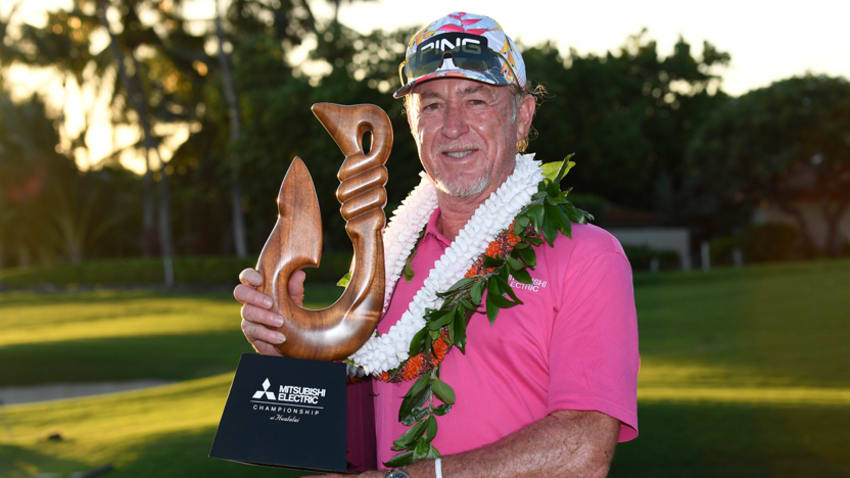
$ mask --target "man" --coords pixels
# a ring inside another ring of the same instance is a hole
[[[537,265],[531,270],[532,284],[509,280],[522,305],[500,310],[492,326],[483,313],[474,313],[468,323],[465,355],[453,347],[440,364],[440,379],[454,387],[456,402],[447,414],[437,417],[439,432],[432,442],[443,458],[422,460],[386,475],[395,477],[526,476],[606,476],[617,441],[627,441],[637,436],[636,385],[638,367],[637,330],[630,266],[617,240],[596,226],[572,224],[572,239],[560,234],[551,247],[545,242],[535,247]],[[427,281],[442,279],[456,262],[461,274],[484,250],[455,253],[457,244],[473,244],[490,222],[506,221],[503,230],[532,193],[522,196],[523,188],[535,191],[540,172],[530,156],[517,154],[517,147],[527,137],[535,110],[535,97],[530,96],[522,54],[494,20],[480,15],[454,13],[433,22],[413,36],[401,68],[403,86],[393,96],[405,99],[409,123],[426,176],[421,187],[434,189],[436,201],[430,206],[414,192],[414,204],[395,216],[420,214],[427,223],[395,227],[393,220],[384,235],[387,254],[410,258],[414,278],[394,281],[391,260],[386,263],[390,300],[378,329],[383,338],[392,337],[406,320],[429,307]],[[272,300],[256,291],[262,280],[256,270],[243,271],[234,295],[242,304],[242,330],[259,353],[278,354],[273,345],[286,340],[276,329],[283,320],[269,309]],[[374,380],[378,464],[393,458],[392,443],[407,428],[398,422],[399,405],[412,382],[390,383]],[[386,371],[399,364],[381,354],[377,360],[362,359],[368,372]],[[393,241],[401,241],[394,227],[416,235],[424,227],[424,235],[409,245],[410,255]],[[303,273],[290,281],[290,295],[303,296]],[[529,171],[538,175],[527,186],[516,186]],[[369,472],[368,476],[384,476],[384,472]]]

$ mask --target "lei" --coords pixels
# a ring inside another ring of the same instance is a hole
[[[532,283],[528,269],[536,266],[534,247],[546,242],[551,246],[559,233],[570,236],[570,222],[583,223],[592,218],[588,213],[574,207],[566,198],[569,191],[560,191],[560,182],[574,164],[569,156],[563,161],[542,165],[530,155],[517,154],[514,171],[499,188],[483,202],[435,264],[399,321],[384,334],[376,334],[348,358],[349,369],[356,375],[370,375],[379,380],[397,382],[417,379],[405,396],[399,412],[399,421],[410,428],[394,442],[393,450],[403,451],[384,464],[393,467],[440,456],[439,452],[431,443],[437,432],[437,417],[449,412],[455,400],[453,389],[439,378],[440,363],[453,346],[465,354],[466,328],[471,316],[483,306],[489,321],[493,323],[500,309],[522,304],[507,282],[510,276],[519,282]],[[437,206],[436,187],[427,175],[421,172],[422,180],[395,211],[384,233],[386,281],[384,313],[397,282],[403,272],[408,281],[412,276],[410,261],[427,222]]]

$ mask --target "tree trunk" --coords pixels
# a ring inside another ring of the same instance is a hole
[[[60,232],[64,239],[64,245],[65,251],[71,264],[76,265],[80,265],[83,260],[83,238],[84,234],[81,230],[86,226],[80,223],[72,216],[66,216],[60,219]]]
[[[816,255],[818,249],[811,235],[811,231],[810,230],[804,214],[798,209],[793,207],[788,203],[784,201],[778,201],[777,204],[779,209],[793,217],[797,225],[802,240],[806,255],[812,257]]]
[[[154,214],[155,206],[152,171],[149,157],[149,153],[145,147],[145,162],[146,166],[142,181],[142,186],[143,222],[140,241],[141,248],[143,256],[150,257],[154,255],[154,246],[156,242],[156,230],[154,222]]]
[[[127,97],[132,108],[138,116],[142,128],[146,162],[146,175],[152,175],[150,163],[150,155],[151,149],[157,151],[153,140],[147,103],[139,76],[139,68],[132,56],[130,58],[135,66],[132,79],[128,74],[124,64],[124,56],[106,17],[106,0],[97,0],[97,13],[101,24],[107,30],[110,40],[110,47],[117,63],[119,77],[127,93]],[[160,219],[159,224],[159,233],[160,251],[163,259],[164,275],[164,280],[166,287],[174,286],[174,275],[172,263],[172,253],[173,249],[170,226],[169,202],[167,188],[167,177],[164,163],[160,158],[161,172],[159,206]],[[151,204],[150,217],[145,216],[145,222],[149,219],[153,224],[153,192],[151,187],[150,196],[145,198],[145,213],[148,214],[148,200]],[[147,238],[148,232],[147,228],[143,233]],[[152,176],[147,184],[152,184]]]
[[[27,268],[30,264],[30,252],[28,248],[23,244],[19,244],[17,249],[18,261],[18,267]]]
[[[840,257],[842,253],[840,232],[839,228],[842,217],[847,210],[848,203],[838,204],[832,208],[826,199],[822,204],[822,210],[827,226],[826,249],[827,254],[831,257]]]
[[[170,209],[170,202],[168,189],[166,165],[159,154],[157,148],[157,154],[160,164],[159,199],[159,240],[161,248],[161,254],[163,261],[164,275],[164,279],[166,287],[172,287],[175,282],[175,277],[173,263],[173,241],[171,228]]]
[[[216,0],[215,4],[216,12],[215,21],[216,33],[218,41],[218,59],[220,64],[224,95],[227,102],[230,127],[230,156],[231,190],[230,189],[233,234],[235,247],[237,256],[241,258],[247,256],[244,222],[244,212],[242,206],[242,200],[239,163],[235,148],[240,136],[240,113],[232,75],[227,55],[224,50],[224,39],[219,2]]]

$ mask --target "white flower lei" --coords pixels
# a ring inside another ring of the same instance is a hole
[[[425,326],[425,309],[435,309],[441,305],[437,293],[446,290],[463,277],[475,261],[500,232],[509,227],[514,218],[530,200],[543,178],[540,162],[533,159],[533,154],[517,154],[514,171],[499,188],[478,207],[473,215],[435,264],[399,321],[384,334],[374,336],[348,358],[357,366],[359,372],[377,376],[382,372],[394,369],[409,357],[409,345],[414,335]],[[437,205],[436,187],[426,174],[421,172],[422,179],[418,185],[395,211],[384,232],[386,285],[384,307],[385,312],[406,260],[416,244],[419,233],[425,226]]]

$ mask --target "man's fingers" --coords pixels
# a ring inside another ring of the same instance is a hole
[[[273,303],[272,298],[256,290],[262,283],[262,277],[255,269],[247,268],[238,275],[241,283],[234,288],[234,296],[236,300],[244,304],[248,304],[268,309],[272,307]],[[294,302],[300,306],[303,304],[304,291],[304,282],[306,275],[303,271],[297,270],[292,273],[288,285],[288,291]]]
[[[280,332],[249,320],[243,319],[241,323],[241,327],[245,336],[252,343],[259,341],[271,344],[279,344],[285,342],[285,336]]]
[[[241,318],[250,322],[263,325],[273,329],[280,327],[283,323],[283,317],[272,311],[245,304],[241,310]]]
[[[274,345],[282,343],[286,340],[284,335],[276,329],[282,325],[284,319],[278,314],[270,310],[273,305],[273,299],[257,290],[263,284],[263,278],[255,269],[247,268],[239,273],[240,284],[235,287],[233,294],[235,299],[244,305],[241,310],[241,328],[245,336],[257,352],[264,355],[283,356]],[[302,274],[301,283],[303,284],[303,273]],[[303,294],[303,285],[301,289]]]
[[[276,347],[271,344],[261,341],[256,341],[252,344],[255,350],[262,355],[283,356],[277,349]]]
[[[245,305],[250,305],[266,309],[270,309],[273,304],[272,298],[264,294],[249,286],[243,284],[239,284],[234,289],[234,298],[241,303]]]
[[[262,275],[256,270],[252,268],[246,268],[239,273],[239,279],[241,283],[254,288],[262,286],[263,280]]]

